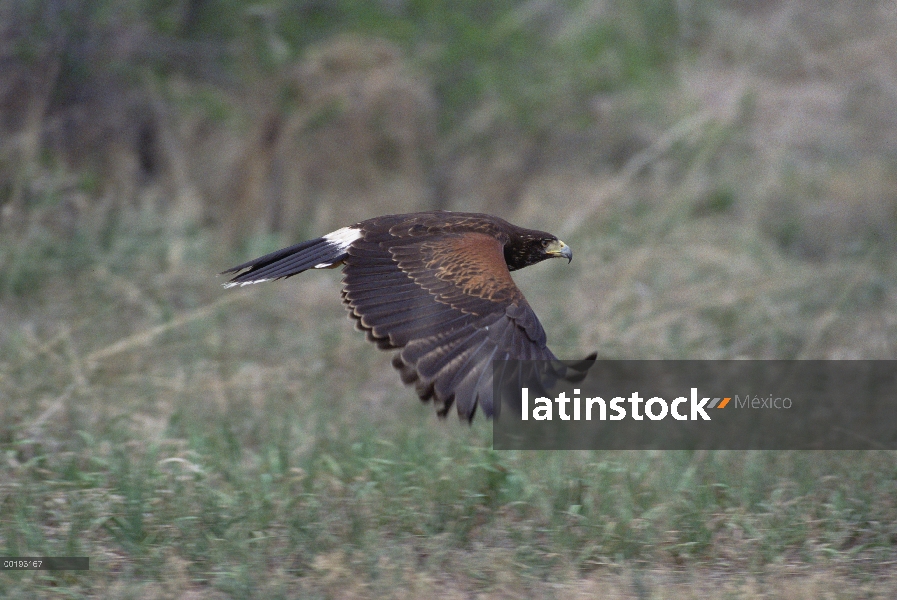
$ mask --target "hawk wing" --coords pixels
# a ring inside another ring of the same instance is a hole
[[[488,416],[492,416],[492,359],[554,359],[546,344],[545,332],[523,295],[512,280],[504,258],[501,232],[459,227],[422,231],[409,224],[370,223],[362,229],[364,235],[349,246],[345,260],[343,299],[360,328],[382,349],[399,349],[392,362],[406,384],[414,384],[422,400],[433,400],[440,415],[444,416],[455,402],[460,417],[472,419],[478,405]]]

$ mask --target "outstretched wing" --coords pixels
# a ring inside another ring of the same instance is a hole
[[[373,220],[364,224],[362,236],[348,247],[345,259],[343,297],[357,323],[380,348],[400,350],[392,360],[406,384],[414,384],[421,399],[434,401],[440,415],[445,415],[455,403],[460,417],[472,419],[478,405],[487,415],[492,416],[492,359],[552,359],[541,324],[511,277],[504,258],[502,233],[493,227],[456,226],[436,229],[415,224]]]

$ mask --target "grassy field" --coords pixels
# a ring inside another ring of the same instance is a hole
[[[217,272],[268,251],[368,216],[434,206],[490,212],[559,234],[576,252],[571,265],[550,261],[514,274],[559,356],[645,359],[893,359],[897,353],[897,126],[892,106],[897,9],[888,1],[869,9],[788,2],[656,3],[572,3],[565,13],[528,3],[492,14],[435,12],[433,30],[374,11],[357,17],[377,38],[336,38],[294,27],[323,42],[300,55],[308,40],[288,37],[289,11],[270,7],[248,12],[244,31],[238,17],[190,20],[172,5],[138,27],[102,2],[77,4],[97,17],[67,40],[61,63],[29,56],[0,86],[0,455],[0,556],[90,556],[90,572],[0,571],[2,598],[631,598],[832,599],[897,597],[897,452],[516,452],[491,450],[491,423],[440,421],[351,325],[340,303],[338,272],[312,272],[286,281],[223,291]],[[213,45],[198,43],[213,30],[264,46],[268,70],[238,54],[222,76]],[[21,30],[0,27],[0,56],[21,58]],[[535,34],[553,36],[540,61],[530,61]],[[361,99],[328,113],[328,102],[349,102],[345,89],[362,90]],[[381,3],[320,3],[364,11]],[[415,46],[421,30],[440,42]],[[284,94],[288,78],[307,94]],[[100,101],[120,100],[119,113]]]
[[[166,598],[611,596],[641,598],[822,598],[891,597],[897,590],[897,456],[892,452],[497,452],[490,449],[491,425],[480,418],[471,426],[439,419],[397,380],[385,354],[374,351],[348,321],[338,300],[339,274],[319,272],[278,284],[224,291],[214,274],[239,258],[218,253],[213,231],[172,233],[161,214],[133,213],[109,231],[62,241],[34,222],[15,244],[6,243],[0,345],[0,444],[0,532],[4,555],[90,555],[91,572],[2,572],[0,594],[22,599],[53,590],[62,597]],[[541,264],[518,277],[561,356],[577,356],[594,347],[611,357],[887,357],[894,350],[895,281],[892,262],[863,257],[811,264],[791,258],[724,218],[648,214],[640,217],[609,215],[570,232],[574,264]]]

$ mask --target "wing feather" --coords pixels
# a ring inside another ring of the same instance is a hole
[[[466,372],[455,390],[455,399],[458,404],[458,413],[471,420],[479,403],[486,414],[492,416],[492,370],[491,363],[492,357],[496,354],[497,348],[483,345],[476,352],[472,361],[473,367]]]
[[[351,301],[374,301],[384,297],[388,298],[394,295],[407,294],[415,294],[420,293],[421,289],[417,284],[410,282],[402,283],[397,285],[374,288],[358,293],[350,291],[344,291],[343,295]]]
[[[408,303],[416,300],[421,302],[426,301],[433,302],[424,294],[422,297],[420,288],[402,289],[393,293],[384,289],[371,291],[375,294],[371,297],[366,295],[358,301],[358,306],[367,311],[381,307],[394,305],[398,303]]]
[[[470,320],[468,315],[463,315],[447,317],[441,314],[426,319],[422,319],[398,325],[391,329],[389,336],[395,343],[397,347],[405,347],[411,340],[432,336],[437,327],[441,329],[459,327],[464,325]]]

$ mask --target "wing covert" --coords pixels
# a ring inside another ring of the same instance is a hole
[[[419,228],[393,226],[386,230],[373,228],[349,247],[345,258],[343,298],[358,326],[381,348],[399,350],[392,361],[407,385],[413,383],[422,400],[432,399],[443,417],[456,403],[459,415],[471,420],[479,405],[488,416],[492,414],[492,360],[498,358],[511,359],[552,359],[541,324],[511,277],[504,259],[502,240],[485,232],[454,231],[423,235]]]

